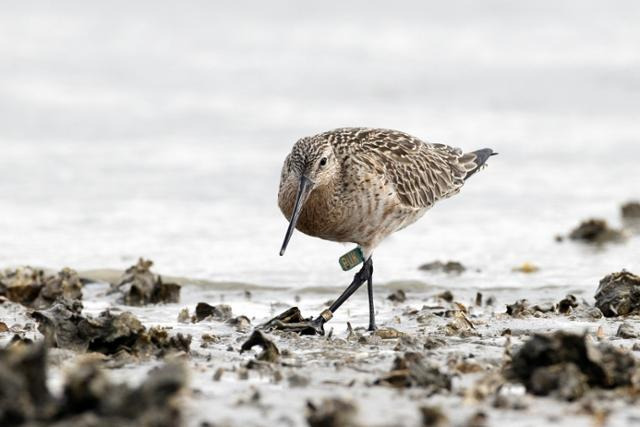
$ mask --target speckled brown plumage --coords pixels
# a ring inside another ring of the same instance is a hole
[[[300,179],[303,174],[315,183],[300,213],[297,229],[308,235],[339,242],[354,242],[363,247],[366,259],[385,237],[413,223],[438,201],[450,197],[459,192],[466,179],[482,167],[492,151],[487,149],[466,153],[459,149],[440,144],[427,143],[405,133],[393,130],[365,128],[341,128],[298,140],[285,160],[282,171],[278,199],[279,205],[287,220],[291,218]]]

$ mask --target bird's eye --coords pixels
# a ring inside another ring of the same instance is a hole
[[[325,166],[327,163],[327,159],[328,158],[324,157],[320,160],[320,166]]]

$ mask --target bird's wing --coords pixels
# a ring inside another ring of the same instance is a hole
[[[460,149],[440,144],[427,143],[402,132],[383,129],[357,129],[350,145],[353,153],[359,155],[363,161],[387,178],[393,185],[402,204],[416,208],[429,208],[437,201],[455,195],[462,186],[467,175],[479,166],[474,161],[476,156],[471,153],[463,153]]]

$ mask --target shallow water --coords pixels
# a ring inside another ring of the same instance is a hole
[[[601,250],[552,241],[588,216],[603,217],[618,226],[618,205],[639,196],[636,159],[640,154],[639,29],[637,2],[618,2],[617,7],[572,1],[515,6],[498,0],[482,6],[466,1],[435,6],[414,2],[388,11],[381,3],[361,2],[304,10],[293,1],[246,7],[227,3],[193,3],[188,7],[150,2],[87,5],[78,1],[64,7],[7,5],[0,19],[0,110],[3,116],[0,194],[0,265],[34,264],[51,267],[124,268],[140,255],[156,260],[156,268],[167,274],[281,286],[342,286],[351,276],[339,270],[336,259],[350,248],[296,234],[285,258],[276,256],[287,224],[275,204],[281,162],[297,138],[335,127],[358,125],[398,128],[429,140],[472,149],[490,146],[500,153],[485,171],[471,179],[460,194],[435,206],[420,222],[386,241],[375,254],[377,280],[424,279],[452,286],[525,286],[570,284],[592,286],[606,273],[623,268],[639,269],[639,238]],[[483,271],[458,278],[428,277],[416,270],[423,261],[455,259]],[[543,268],[536,276],[512,275],[510,269],[527,260]]]

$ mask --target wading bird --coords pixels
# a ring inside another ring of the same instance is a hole
[[[331,241],[356,243],[358,247],[339,259],[343,269],[348,270],[363,261],[362,269],[355,275],[352,282],[327,310],[323,311],[317,318],[300,325],[300,332],[324,334],[323,325],[332,318],[333,314],[363,283],[367,282],[369,305],[369,330],[376,330],[373,296],[373,268],[372,255],[375,249],[387,236],[412,224],[437,202],[458,193],[466,180],[482,167],[490,156],[496,154],[489,148],[466,153],[459,149],[441,144],[427,143],[400,131],[368,128],[341,128],[298,140],[284,162],[279,189],[278,204],[285,217],[290,221],[280,253],[284,254],[295,228],[305,234]]]

